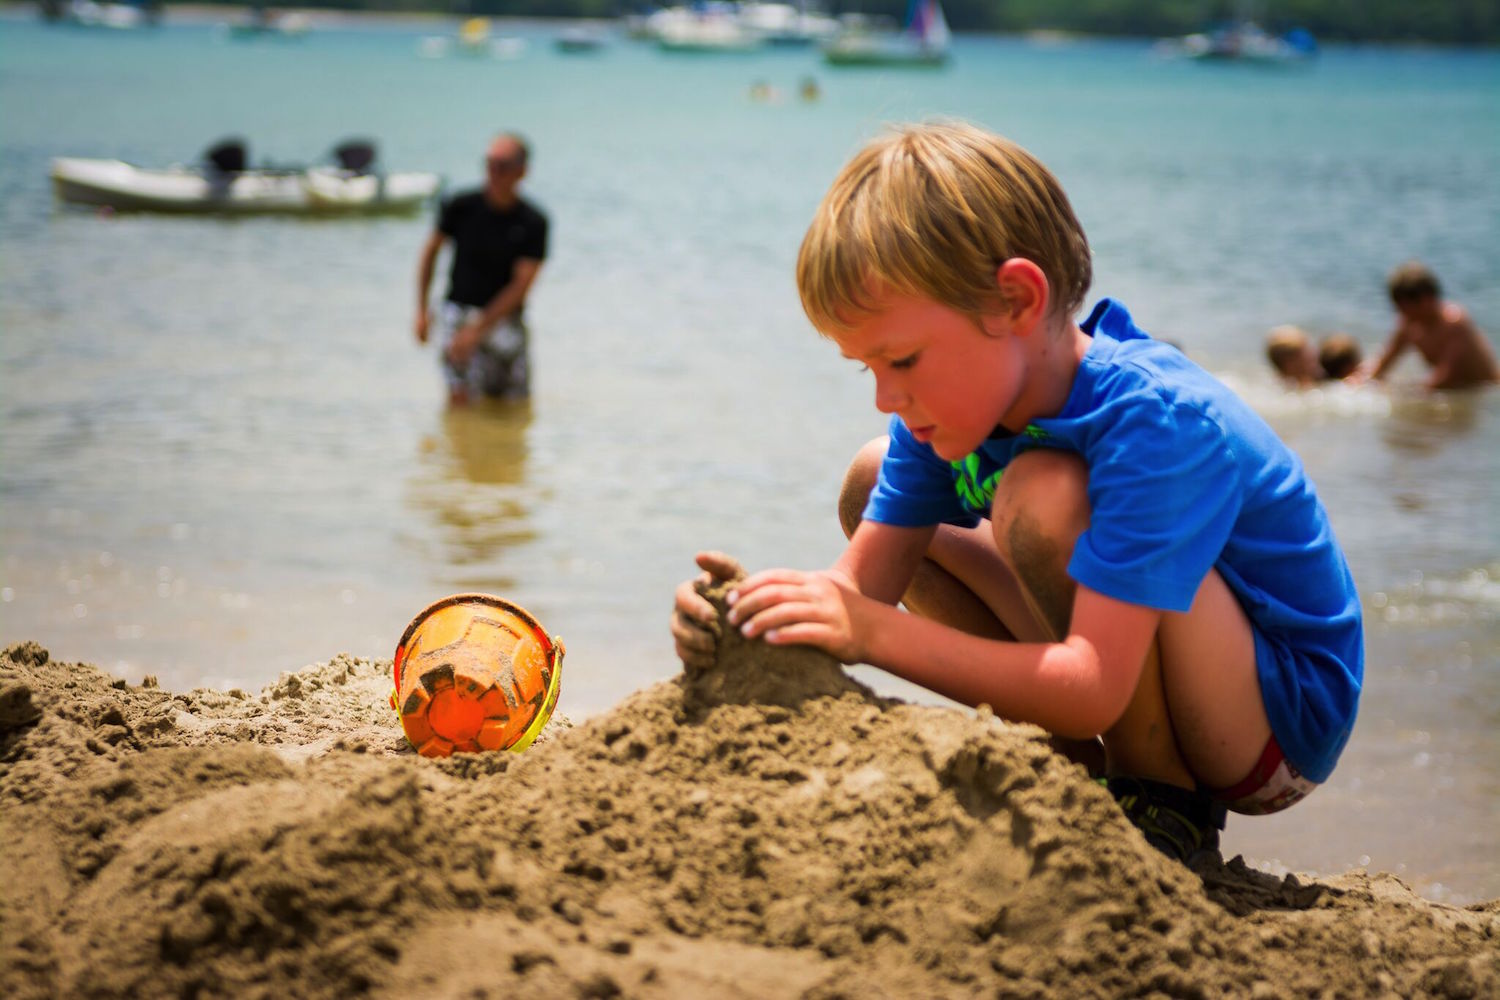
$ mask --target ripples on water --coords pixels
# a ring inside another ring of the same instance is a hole
[[[593,60],[555,55],[547,25],[518,26],[529,46],[513,61],[420,58],[421,27],[361,24],[320,31],[293,45],[233,44],[203,23],[138,34],[65,31],[11,17],[0,39],[0,615],[5,639],[38,638],[60,658],[94,660],[133,679],[154,672],[166,686],[256,685],[339,651],[386,657],[409,617],[443,592],[492,589],[526,605],[569,644],[563,711],[583,716],[675,671],[664,621],[695,548],[725,547],[752,565],[825,565],[841,546],[832,504],[847,456],[882,428],[865,377],[809,331],[796,300],[791,267],[807,217],[840,163],[884,122],[946,114],[980,121],[1029,145],[1066,183],[1096,251],[1095,294],[1120,296],[1152,332],[1174,340],[1248,399],[1302,456],[1330,510],[1365,600],[1370,671],[1360,724],[1331,785],[1285,816],[1232,823],[1226,843],[1266,865],[1335,872],[1359,864],[1406,873],[1434,896],[1500,896],[1491,831],[1500,826],[1499,395],[1422,396],[1409,361],[1392,389],[1285,391],[1265,373],[1260,339],[1276,323],[1352,332],[1373,355],[1390,326],[1383,276],[1400,259],[1423,256],[1489,331],[1500,330],[1500,138],[1493,125],[1500,59],[1492,53],[1331,49],[1303,73],[1155,63],[1144,44],[1099,41],[1039,49],[1017,39],[961,38],[952,70],[923,75],[831,73],[806,52],[681,61],[623,43]],[[309,159],[350,133],[375,135],[391,168],[438,169],[456,186],[476,180],[484,141],[501,126],[526,131],[537,151],[528,188],[554,219],[554,248],[532,300],[537,395],[527,407],[445,414],[433,356],[410,342],[414,262],[431,217],[322,223],[94,215],[53,206],[45,166],[57,154],[183,161],[229,131],[249,136],[254,159]],[[809,72],[823,85],[818,103],[752,104],[747,86],[761,78],[789,95]]]

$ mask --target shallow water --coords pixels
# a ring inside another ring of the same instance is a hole
[[[1329,785],[1287,815],[1232,821],[1225,845],[1267,867],[1332,873],[1361,865],[1400,873],[1430,897],[1459,901],[1500,896],[1492,830],[1500,827],[1500,393],[1423,398],[1415,361],[1402,365],[1393,391],[1284,392],[1264,373],[1260,338],[1275,323],[1350,331],[1373,353],[1390,327],[1382,276],[1404,257],[1425,258],[1486,330],[1499,331],[1500,55],[1436,50],[1329,49],[1309,68],[1286,72],[1162,62],[1134,41],[1039,46],[1014,38],[961,37],[951,70],[917,74],[825,70],[811,52],[682,59],[622,41],[594,58],[554,53],[547,24],[503,26],[526,43],[517,59],[422,58],[421,39],[454,23],[320,21],[300,42],[234,42],[206,21],[135,33],[56,29],[12,16],[0,26],[0,636],[171,687],[257,685],[340,651],[388,657],[408,618],[432,599],[460,589],[494,590],[528,607],[569,645],[562,711],[582,717],[675,670],[665,616],[698,547],[724,547],[752,565],[826,565],[841,546],[832,503],[845,460],[882,426],[866,377],[810,332],[796,300],[791,261],[811,210],[842,161],[885,122],[945,114],[979,121],[1027,144],[1063,178],[1096,249],[1095,294],[1121,297],[1150,331],[1173,340],[1245,395],[1304,457],[1346,548],[1366,607],[1370,676],[1353,742]],[[489,133],[513,126],[536,147],[529,192],[553,217],[553,250],[531,303],[537,393],[529,406],[496,413],[445,413],[434,358],[410,339],[415,257],[431,217],[326,222],[105,216],[54,205],[45,174],[52,155],[115,156],[150,164],[190,159],[224,133],[247,135],[254,160],[311,160],[352,133],[376,136],[388,168],[440,170],[454,187],[474,182]],[[747,98],[756,79],[785,95],[767,104]],[[814,74],[821,100],[798,101],[797,82]],[[915,693],[861,671],[888,692]]]

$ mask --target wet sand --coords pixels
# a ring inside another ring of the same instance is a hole
[[[0,996],[93,996],[772,997],[1388,996],[1500,996],[1500,900],[1460,908],[1425,901],[1390,874],[1274,878],[1233,860],[1192,872],[1155,854],[1082,771],[1049,750],[1039,729],[1008,725],[985,714],[878,699],[819,654],[800,649],[795,662],[727,631],[717,669],[656,684],[576,728],[557,719],[530,751],[426,760],[409,751],[388,703],[389,662],[339,656],[283,677],[257,694],[131,686],[90,665],[54,662],[36,642],[13,645],[0,656],[0,834],[12,874],[0,882]]]

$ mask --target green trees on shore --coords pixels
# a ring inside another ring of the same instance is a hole
[[[1009,0],[944,0],[944,8],[953,27],[975,30],[1014,31],[1048,28],[1092,34],[1158,37],[1187,34],[1239,15],[1252,17],[1269,30],[1302,27],[1324,41],[1418,41],[1466,45],[1500,44],[1500,3],[1495,0],[1270,0],[1250,4],[1225,0]]]
[[[1322,41],[1388,41],[1490,46],[1500,44],[1500,0],[1265,0],[1256,3],[1228,0],[942,0],[947,18],[954,30],[1012,32],[1047,29],[1086,34],[1153,37],[1183,35],[1247,12],[1268,29],[1306,28]],[[379,12],[420,11],[458,15],[603,18],[650,9],[653,0],[286,0],[284,5]],[[903,17],[907,0],[824,0],[821,6],[835,13],[856,12]],[[687,0],[657,0],[662,7]]]

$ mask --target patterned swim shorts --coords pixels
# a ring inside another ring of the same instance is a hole
[[[497,399],[520,399],[529,395],[529,372],[526,327],[517,319],[508,319],[496,325],[467,362],[457,366],[447,358],[447,349],[458,329],[480,314],[480,308],[445,301],[439,308],[435,317],[435,330],[440,362],[448,388],[472,396],[480,395]]]

